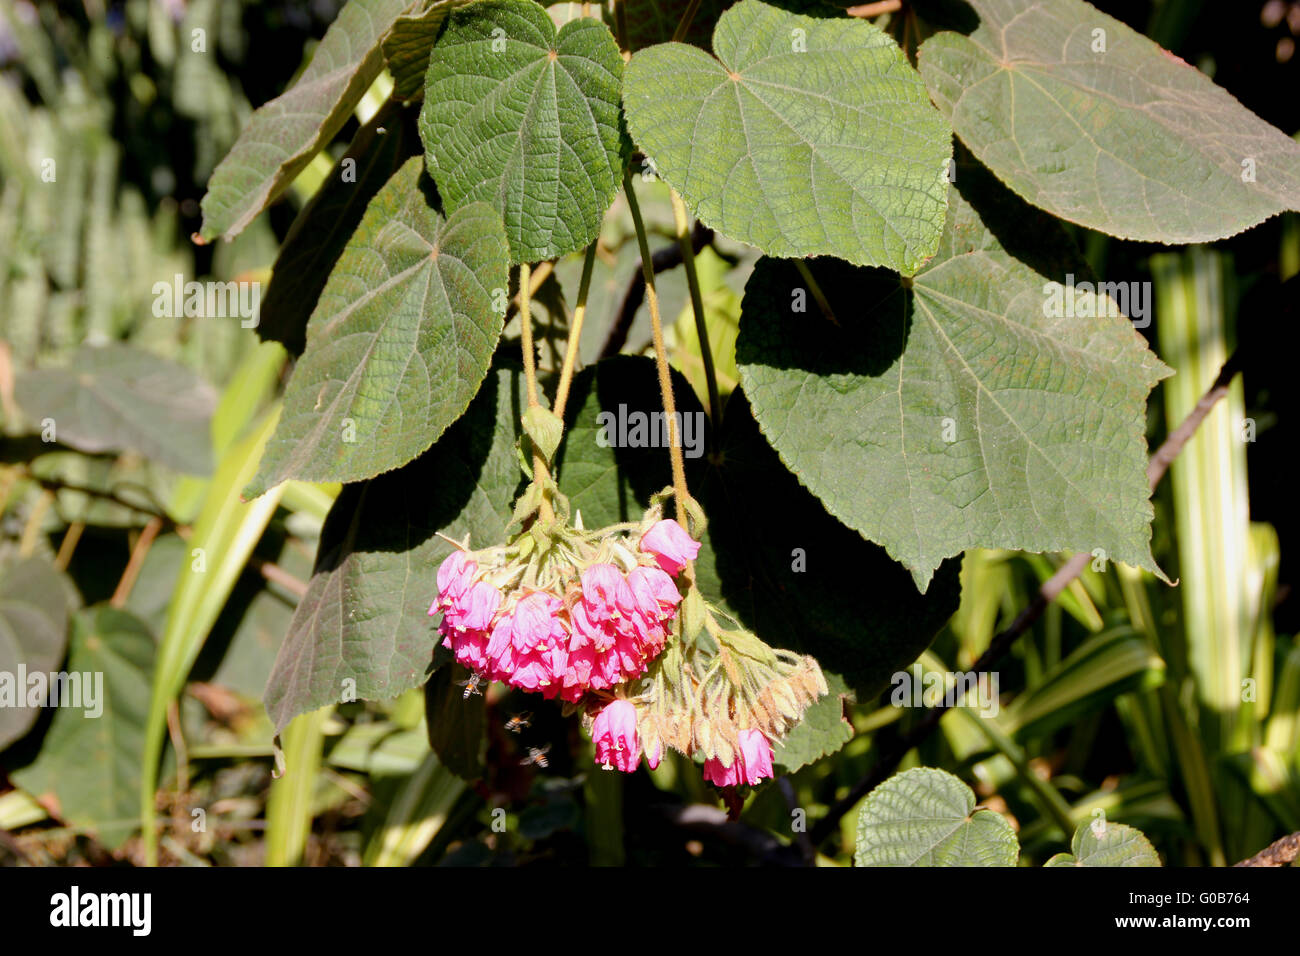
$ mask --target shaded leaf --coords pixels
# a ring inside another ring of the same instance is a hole
[[[556,257],[585,247],[595,238],[618,185],[622,165],[619,106],[623,62],[609,30],[596,19],[574,19],[558,31],[542,6],[528,0],[485,0],[453,13],[430,58],[420,123],[428,168],[451,210],[476,200],[490,203],[503,218],[514,262],[529,262]]]
[[[114,344],[101,347],[84,346],[74,355],[68,367],[39,369],[19,376],[16,385],[16,400],[32,423],[44,430],[44,419],[53,419],[56,440],[86,452],[131,450],[185,473],[206,474],[213,468],[209,430],[217,392],[185,366],[126,345]]]
[[[414,121],[415,109],[404,110],[389,100],[361,130],[319,190],[297,216],[279,251],[260,311],[257,332],[262,339],[282,342],[293,355],[300,355],[305,347],[307,325],[333,268],[359,224],[371,200],[408,158],[419,155],[421,150]]]
[[[385,64],[379,43],[398,16],[412,7],[412,0],[348,0],[317,48],[308,67],[292,88],[255,111],[232,149],[214,171],[202,203],[202,239],[234,238],[293,181],[315,154],[337,134]]]
[[[821,314],[792,262],[761,260],[746,287],[736,359],[763,432],[786,464],[831,512],[907,566],[923,591],[940,561],[969,547],[1000,547],[1032,551],[1105,550],[1109,558],[1160,573],[1149,551],[1151,508],[1146,474],[1145,401],[1150,388],[1169,372],[1123,315],[1090,316],[1111,300],[1079,292],[1076,315],[1050,316],[1046,282],[1088,273],[1061,233],[974,167],[960,171],[940,252],[913,280],[824,259],[810,265],[840,324],[833,325]]]
[[[870,793],[860,809],[854,858],[856,866],[1015,866],[1019,853],[1018,839],[1009,823],[998,814],[988,809],[975,810],[975,794],[959,778],[939,769],[920,767],[894,775]]]
[[[430,181],[422,175],[420,159],[408,160],[371,203],[330,276],[307,328],[307,346],[286,389],[284,412],[248,494],[255,495],[291,476],[310,481],[360,481],[404,465],[427,449],[466,408],[484,378],[502,327],[503,316],[494,307],[508,286],[508,254],[498,215],[481,202],[464,206],[444,221],[433,206]]]
[[[792,773],[805,766],[836,752],[854,736],[854,730],[843,715],[845,687],[842,680],[835,674],[828,678],[829,694],[812,704],[791,731],[773,745],[773,761],[778,775]]]
[[[39,673],[49,675],[63,659],[68,637],[69,593],[59,572],[45,559],[33,557],[13,561],[0,571],[0,751],[27,733],[40,715],[40,707],[27,707],[28,685],[18,680],[20,665],[28,675]]]
[[[1122,23],[1079,0],[970,0],[981,21],[970,37],[947,32],[928,38],[919,51],[919,69],[934,99],[970,150],[1020,196],[1057,216],[1123,238],[1175,243],[1204,242],[1233,235],[1285,210],[1300,210],[1300,144],[1254,115],[1204,74]]]
[[[53,795],[59,818],[71,825],[89,828],[103,845],[115,850],[138,826],[141,760],[155,644],[145,624],[126,612],[103,606],[78,612],[73,618],[67,673],[80,676],[80,697],[57,709],[36,761],[10,774],[17,784],[35,796]]]
[[[922,82],[892,39],[871,23],[851,18],[820,19],[792,14],[755,0],[741,0],[720,17],[712,40],[717,59],[688,44],[664,44],[637,52],[628,66],[623,97],[630,134],[653,162],[657,173],[676,188],[697,216],[722,234],[749,243],[774,256],[791,257],[831,254],[859,264],[883,265],[911,274],[934,253],[944,221],[951,134],[946,122],[929,101]]]
[[[456,7],[465,5],[470,0],[424,0],[408,13],[397,18],[381,44],[387,67],[394,80],[394,97],[408,102],[422,94],[430,53],[439,32],[450,11]]]
[[[456,683],[469,679],[470,671],[456,663],[437,668],[425,686],[425,706],[429,745],[443,766],[465,780],[474,780],[482,776],[486,746],[486,701],[481,691],[465,697],[465,688]]]

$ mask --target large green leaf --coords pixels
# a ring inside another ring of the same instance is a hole
[[[308,67],[292,88],[255,111],[232,150],[215,169],[202,203],[202,239],[234,238],[292,182],[314,155],[336,135],[385,64],[379,43],[397,18],[412,7],[412,0],[349,0],[317,48]]]
[[[422,173],[419,157],[409,159],[373,200],[331,274],[307,328],[307,347],[287,387],[283,414],[249,494],[257,494],[291,476],[311,481],[360,481],[399,467],[420,455],[464,411],[486,373],[501,330],[508,278],[508,251],[498,215],[482,202],[465,205],[445,220],[435,210],[431,182]]]
[[[1235,234],[1285,210],[1300,210],[1300,144],[1249,111],[1203,74],[1122,23],[1079,0],[970,0],[981,21],[971,36],[942,32],[922,44],[918,62],[926,85],[964,143],[1019,195],[1055,215],[1119,237],[1173,243],[1205,242]]]
[[[624,102],[630,134],[653,162],[658,174],[675,187],[700,219],[729,237],[751,243],[772,256],[793,257],[829,254],[863,265],[883,265],[910,274],[935,252],[944,221],[951,136],[947,123],[929,101],[922,82],[892,39],[866,20],[814,18],[792,14],[755,0],[742,0],[720,17],[712,40],[717,59],[689,44],[662,44],[634,54],[625,79]]]
[[[1072,853],[1059,853],[1050,858],[1044,865],[1049,867],[1072,866],[1101,867],[1157,867],[1161,865],[1158,855],[1146,837],[1137,829],[1121,824],[1107,822],[1100,828],[1091,823],[1080,825],[1076,830],[1072,840]]]
[[[792,262],[761,260],[746,288],[737,353],[742,379],[764,433],[792,471],[835,515],[908,567],[923,591],[941,560],[974,546],[1046,551],[1105,549],[1108,558],[1159,572],[1149,550],[1151,510],[1146,469],[1145,400],[1153,384],[1169,373],[1124,316],[1091,317],[1100,301],[1079,288],[1075,314],[1051,318],[1046,283],[1088,274],[1064,236],[976,167],[962,166],[938,256],[912,280],[824,259],[810,265],[840,324],[824,319]]]
[[[207,474],[213,467],[208,426],[216,403],[216,391],[183,365],[126,345],[114,344],[102,347],[83,346],[66,367],[37,369],[20,376],[16,384],[16,400],[33,425],[44,430],[46,418],[53,420],[55,440],[86,452],[130,450],[186,473]]]
[[[859,866],[1015,866],[1019,853],[1018,839],[1008,821],[990,809],[975,810],[975,794],[958,778],[942,770],[921,767],[895,775],[871,792],[863,803],[858,821],[855,863]]]
[[[502,215],[515,262],[529,262],[552,258],[585,247],[597,236],[602,217],[615,195],[622,164],[619,106],[623,63],[609,30],[596,19],[573,19],[558,31],[544,9],[530,0],[487,0],[453,12],[430,57],[420,124],[428,166],[451,210],[473,201],[488,201]]]
[[[27,685],[18,681],[19,665],[23,666],[27,674],[50,674],[62,660],[67,642],[69,603],[68,588],[57,570],[44,559],[34,557],[14,561],[0,570],[0,671],[12,684],[0,698],[0,752],[27,732],[40,714],[40,706],[27,707]]]
[[[420,155],[421,149],[414,121],[415,109],[403,110],[391,100],[363,127],[320,189],[296,218],[275,261],[272,277],[261,305],[257,330],[261,339],[280,341],[293,355],[301,355],[306,343],[306,328],[328,278],[371,201],[408,158]]]
[[[473,547],[499,543],[512,513],[513,498],[521,480],[515,449],[523,377],[518,371],[500,370],[491,374],[463,417],[424,455],[401,469],[366,482],[347,485],[337,499],[324,525],[315,571],[295,613],[269,681],[263,701],[278,730],[294,716],[340,700],[353,691],[358,699],[389,699],[424,682],[435,647],[436,632],[427,611],[436,594],[436,568],[452,547],[434,533],[440,530],[459,539],[469,533]]]
[[[79,611],[73,618],[67,673],[79,676],[81,697],[57,709],[39,754],[33,763],[12,773],[13,781],[35,796],[52,796],[57,815],[69,825],[90,828],[104,845],[115,849],[138,825],[140,767],[155,645],[146,625],[131,614],[106,606]]]
[[[850,687],[866,698],[883,687],[892,673],[913,660],[958,605],[958,562],[946,563],[931,594],[923,598],[910,585],[908,575],[879,548],[833,519],[787,470],[761,436],[742,395],[733,395],[728,404],[716,463],[703,456],[687,460],[690,486],[705,507],[710,521],[695,570],[703,594],[730,611],[768,643],[817,656],[837,694]],[[661,406],[653,361],[638,357],[618,357],[601,362],[575,377],[558,464],[558,482],[588,528],[639,517],[650,495],[671,483],[667,447],[602,447],[601,413],[651,414]],[[817,718],[826,734],[792,745],[801,750],[832,750],[839,744],[838,701]],[[675,373],[674,388],[678,409],[698,423],[705,417],[689,385]],[[685,438],[707,437],[683,424]]]

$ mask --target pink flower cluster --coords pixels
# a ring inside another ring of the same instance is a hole
[[[659,566],[638,565],[625,573],[611,563],[594,563],[581,570],[579,585],[563,596],[544,590],[519,590],[507,595],[480,577],[478,565],[469,552],[455,551],[438,569],[438,596],[428,613],[444,613],[439,629],[457,661],[484,676],[553,698],[576,701],[588,690],[605,690],[640,675],[662,649],[681,597],[670,575],[679,572],[700,548],[675,521],[665,520],[657,522],[642,538],[639,549]]]

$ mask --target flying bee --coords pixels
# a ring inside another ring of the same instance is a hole
[[[527,766],[534,763],[543,768],[548,767],[548,761],[546,755],[551,748],[550,743],[540,748],[529,748],[528,756],[521,761],[521,766]]]
[[[531,725],[532,712],[526,712],[512,715],[506,723],[504,728],[513,733],[518,733]]]
[[[465,680],[455,682],[457,686],[461,686],[465,688],[463,694],[463,699],[466,700],[472,695],[477,694],[481,695],[482,691],[478,689],[483,682],[482,676],[477,673],[473,673]]]

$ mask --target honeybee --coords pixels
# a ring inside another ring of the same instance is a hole
[[[482,691],[478,689],[483,682],[482,676],[477,673],[473,673],[465,680],[455,682],[457,686],[461,686],[465,688],[463,694],[463,699],[466,700],[472,695],[477,694],[481,695]]]
[[[547,744],[539,748],[529,748],[528,756],[521,761],[521,765],[526,766],[534,763],[543,768],[548,767],[548,761],[546,755],[551,748],[551,744]]]
[[[518,733],[531,725],[531,720],[532,716],[531,712],[526,712],[512,715],[505,724],[505,728],[512,733]]]

